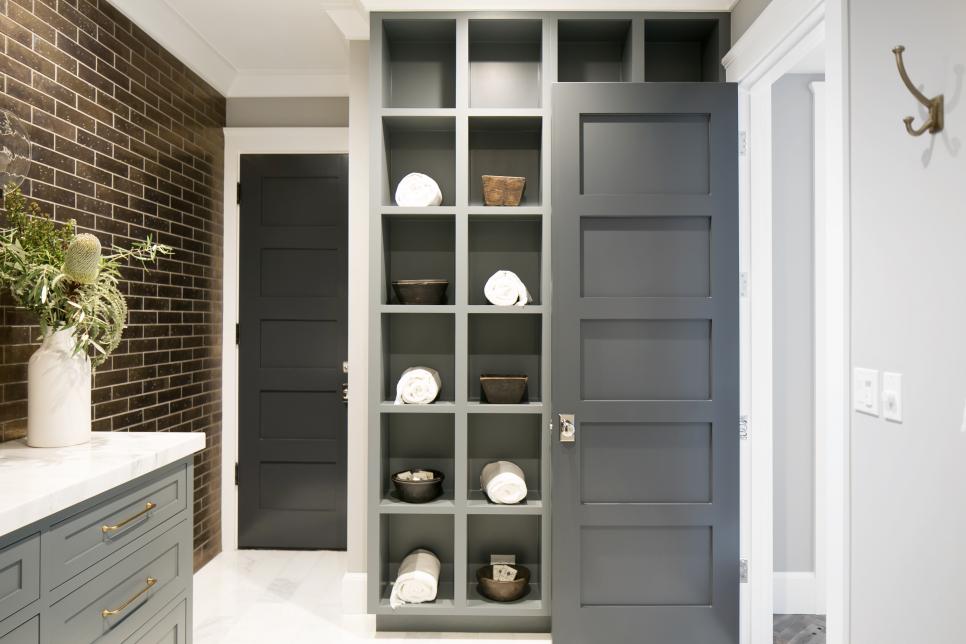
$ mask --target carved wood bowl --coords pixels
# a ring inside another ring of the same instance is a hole
[[[423,280],[398,280],[391,283],[400,304],[409,305],[433,305],[446,304],[446,293],[449,283],[446,279],[425,279]]]
[[[391,477],[399,499],[407,503],[426,503],[434,500],[443,494],[442,484],[445,477],[442,472],[427,468],[412,468],[394,473]],[[416,481],[399,479],[398,475],[408,471],[426,471],[434,473],[434,479]]]
[[[518,404],[522,402],[527,388],[528,376],[524,375],[480,375],[480,382],[487,403],[495,404]]]
[[[511,566],[517,570],[517,578],[511,581],[498,581],[493,578],[493,565],[487,565],[478,569],[476,573],[479,593],[485,598],[498,602],[512,602],[521,599],[529,592],[530,576],[530,571],[527,567],[515,564]]]

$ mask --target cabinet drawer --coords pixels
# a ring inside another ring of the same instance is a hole
[[[176,515],[187,507],[188,488],[187,467],[183,466],[159,478],[155,478],[54,525],[44,539],[45,570],[49,571],[45,581],[48,588],[53,588],[68,580],[151,529]]]
[[[40,537],[38,533],[10,545],[0,550],[0,622],[40,597]]]
[[[11,631],[4,635],[0,636],[0,644],[39,644],[40,638],[40,629],[39,631],[40,619],[39,615],[34,617]]]
[[[186,644],[188,640],[188,611],[188,598],[182,598],[172,607],[167,607],[162,610],[163,616],[158,620],[154,620],[143,629],[124,642],[124,644]]]
[[[52,642],[69,642],[73,644],[107,644],[124,641],[168,603],[190,586],[192,573],[191,528],[189,521],[183,521],[94,578],[52,606],[46,639]]]

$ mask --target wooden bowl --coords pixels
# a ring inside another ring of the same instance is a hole
[[[445,477],[442,472],[427,468],[411,468],[393,474],[391,478],[396,490],[399,499],[407,503],[427,503],[437,498],[443,494],[442,484]],[[397,476],[405,471],[421,470],[431,472],[435,475],[432,480],[414,481],[400,480]]]
[[[518,404],[522,402],[527,388],[528,376],[524,375],[480,375],[480,381],[487,404]]]
[[[529,592],[530,572],[525,566],[515,565],[511,566],[517,570],[517,579],[510,581],[497,581],[493,579],[493,565],[487,565],[478,569],[476,573],[479,593],[486,598],[498,602],[512,602],[522,598]]]
[[[520,177],[489,175],[482,175],[484,202],[486,206],[519,206],[526,186],[526,177]]]
[[[391,283],[400,304],[409,305],[433,305],[446,304],[446,292],[449,284],[448,280],[440,279],[431,279],[427,280],[398,280]]]

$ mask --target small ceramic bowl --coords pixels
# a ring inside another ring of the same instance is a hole
[[[480,376],[480,381],[486,401],[492,404],[517,404],[522,402],[527,389],[528,375],[489,375],[485,374]]]
[[[480,594],[490,600],[500,602],[512,602],[522,598],[529,592],[530,572],[525,566],[516,565],[511,566],[517,570],[517,578],[511,581],[498,581],[493,578],[493,565],[487,565],[478,569],[476,575]]]
[[[442,484],[445,477],[442,472],[426,468],[413,468],[394,473],[391,477],[399,499],[407,503],[426,503],[434,500],[443,494]],[[399,479],[398,475],[404,473],[418,470],[427,471],[434,473],[434,479],[416,481]]]
[[[427,280],[398,280],[391,283],[400,304],[409,305],[433,305],[446,304],[446,292],[449,284],[448,280],[440,279],[431,279]]]

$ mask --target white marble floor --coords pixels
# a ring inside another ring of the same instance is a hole
[[[385,644],[455,644],[466,642],[550,641],[549,635],[508,635],[389,633],[375,633],[373,618],[365,615],[344,615],[341,604],[341,582],[345,568],[345,554],[336,552],[247,550],[220,554],[194,576],[194,644],[262,644],[274,642],[289,644],[353,644],[359,642],[378,641]]]

